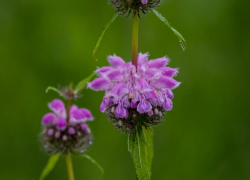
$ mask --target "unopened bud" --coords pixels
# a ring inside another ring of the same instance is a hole
[[[67,135],[63,135],[62,139],[63,141],[67,141],[68,137],[67,139]]]
[[[49,136],[52,136],[54,132],[54,130],[53,129],[49,129],[47,132],[48,137]]]
[[[123,124],[122,120],[119,120],[118,123],[119,126],[122,126]]]

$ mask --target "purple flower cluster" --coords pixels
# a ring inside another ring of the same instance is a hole
[[[43,131],[41,135],[41,140],[44,146],[44,148],[47,152],[52,154],[61,152],[59,153],[65,154],[70,152],[73,153],[82,153],[86,151],[88,147],[92,144],[92,135],[90,130],[86,122],[94,119],[90,111],[84,108],[79,109],[76,105],[72,105],[68,111],[69,114],[67,114],[64,104],[61,100],[55,98],[48,106],[54,113],[48,113],[44,115],[42,119]]]
[[[100,107],[101,112],[105,112],[109,115],[109,120],[113,123],[115,127],[129,133],[129,132],[133,131],[134,127],[139,124],[147,126],[159,124],[163,121],[165,112],[170,111],[173,106],[172,100],[174,96],[172,90],[179,86],[180,83],[172,78],[178,73],[178,68],[165,67],[169,62],[169,58],[164,57],[148,61],[148,54],[138,54],[138,62],[137,69],[131,62],[125,63],[123,59],[115,55],[107,57],[111,66],[107,66],[97,69],[98,78],[88,84],[88,87],[97,91],[102,90],[106,91]]]

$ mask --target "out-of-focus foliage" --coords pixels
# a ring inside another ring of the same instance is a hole
[[[165,123],[154,128],[154,147],[155,155],[152,165],[152,180],[245,180],[250,179],[250,142],[250,116],[249,105],[250,93],[249,77],[250,55],[249,51],[250,39],[249,10],[250,2],[233,0],[212,0],[208,1],[194,0],[165,0],[157,10],[171,22],[177,30],[181,32],[188,44],[188,48],[185,52],[181,49],[175,35],[152,13],[143,16],[140,22],[139,51],[144,53],[149,51],[151,58],[168,55],[171,59],[171,67],[180,67],[180,72],[176,78],[183,83],[175,90],[174,109],[168,113]],[[98,39],[105,25],[114,14],[114,8],[105,0],[72,0],[0,0],[0,51],[1,55],[0,64],[0,128],[0,179],[17,180],[37,180],[49,157],[41,149],[38,139],[38,134],[41,130],[41,118],[48,110],[47,103],[58,97],[56,93],[45,93],[45,89],[49,86],[66,86],[72,82],[76,84],[95,70],[97,66],[101,67],[107,65],[106,56],[116,53],[127,61],[131,60],[131,17],[125,18],[119,16],[106,32],[96,56],[98,61],[93,60],[92,53]],[[121,180],[136,179],[135,171],[132,159],[127,146],[127,136],[113,129],[112,125],[107,121],[106,115],[99,111],[99,106],[102,100],[103,92],[95,92],[88,89],[82,91],[83,97],[72,102],[89,109],[96,118],[90,125],[95,138],[94,143],[88,154],[99,162],[105,170],[104,180]],[[76,179],[86,179],[91,180],[100,179],[99,170],[81,158],[73,158]],[[46,179],[67,179],[66,166],[62,157],[52,173]]]

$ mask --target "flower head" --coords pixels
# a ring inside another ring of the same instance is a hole
[[[134,15],[137,13],[139,16],[140,12],[141,12],[145,14],[149,12],[150,10],[151,9],[157,7],[157,6],[160,2],[160,0],[110,0],[109,3],[114,6],[117,10],[118,13],[119,11],[121,15],[125,14],[129,14],[128,15],[133,11]]]
[[[52,113],[48,113],[44,115],[42,119],[43,131],[41,135],[41,140],[44,146],[45,150],[49,153],[61,153],[65,154],[70,152],[73,153],[82,153],[86,151],[88,147],[92,144],[92,135],[90,130],[86,122],[94,119],[90,111],[84,108],[79,109],[76,105],[72,105],[69,110],[69,114],[67,114],[64,104],[60,99],[56,99],[48,104],[49,108],[54,112]]]
[[[173,108],[172,100],[174,96],[172,90],[179,86],[180,83],[172,78],[179,72],[177,68],[165,67],[169,62],[169,58],[164,57],[148,61],[148,54],[138,54],[138,62],[137,69],[131,62],[125,63],[123,59],[115,55],[107,58],[112,67],[108,66],[97,69],[96,73],[100,76],[88,84],[88,87],[97,91],[102,90],[106,91],[99,110],[108,114],[110,120],[116,128],[121,130],[127,133],[131,133],[138,124],[146,126],[155,125],[160,123],[163,121],[165,113]]]

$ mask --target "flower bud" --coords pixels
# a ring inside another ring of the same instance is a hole
[[[116,8],[118,13],[119,12],[122,15],[127,14],[128,17],[132,11],[134,15],[137,14],[140,16],[140,12],[147,14],[150,10],[151,9],[157,7],[160,2],[160,0],[110,0],[109,3],[110,4]]]

